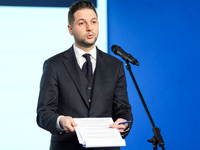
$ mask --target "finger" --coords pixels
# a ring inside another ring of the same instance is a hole
[[[65,132],[69,133],[70,132],[74,132],[74,127],[72,126],[77,126],[77,125],[74,121],[72,117],[67,116],[65,117],[61,117],[60,122],[60,123],[62,127],[65,131]]]
[[[75,131],[74,127],[71,125],[68,126],[68,131],[73,132]]]
[[[78,126],[74,120],[72,118],[71,123],[71,124],[73,127],[77,127]]]
[[[75,131],[74,127],[78,126],[77,125],[71,116],[70,118],[68,118],[67,122],[67,126],[69,131],[74,132]]]
[[[119,124],[111,124],[110,126],[111,128],[115,128],[119,130],[120,133],[124,132],[125,128],[126,128],[125,124],[117,125]]]
[[[119,127],[118,126],[118,124],[116,122],[112,124],[111,123],[110,127],[115,128]]]

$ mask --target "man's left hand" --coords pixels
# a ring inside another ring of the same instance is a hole
[[[110,127],[115,128],[117,128],[120,132],[120,133],[124,132],[124,130],[128,127],[128,123],[124,124],[120,124],[119,126],[119,123],[127,121],[128,120],[126,120],[122,118],[118,118],[114,123],[110,125]]]

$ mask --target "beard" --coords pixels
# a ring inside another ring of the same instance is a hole
[[[91,40],[90,42],[83,38],[81,39],[77,39],[76,37],[76,43],[82,47],[89,48],[93,46],[97,40],[97,37],[99,36],[95,36],[95,37],[92,42]]]

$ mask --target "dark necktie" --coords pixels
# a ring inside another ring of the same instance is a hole
[[[89,82],[92,76],[92,65],[90,57],[90,54],[85,54],[82,56],[86,58],[86,61],[83,65],[82,69],[85,75]]]

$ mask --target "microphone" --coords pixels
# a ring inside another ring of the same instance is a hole
[[[117,55],[121,56],[122,58],[123,59],[127,62],[129,62],[133,64],[134,65],[140,66],[139,65],[139,61],[138,63],[137,59],[135,59],[132,55],[125,52],[120,46],[114,45],[111,47],[112,52]]]

